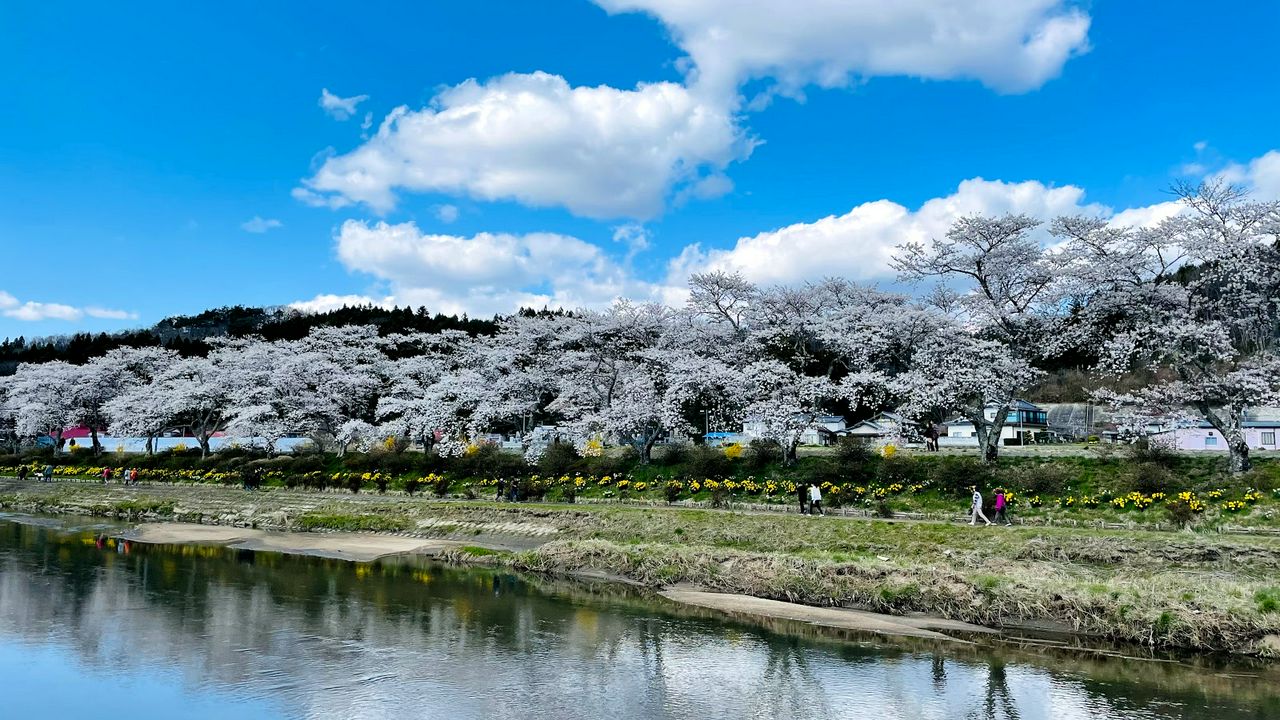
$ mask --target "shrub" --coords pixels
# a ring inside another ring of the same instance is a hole
[[[1153,464],[1167,468],[1171,468],[1179,462],[1179,456],[1169,447],[1165,444],[1160,442],[1153,442],[1147,437],[1141,437],[1128,447],[1128,456],[1131,461],[1142,464]]]
[[[622,447],[619,451],[585,459],[586,470],[590,474],[598,476],[615,476],[625,474],[633,469],[638,459],[638,454],[633,446],[627,445]]]
[[[728,504],[728,492],[724,487],[722,483],[713,488],[710,494],[710,504],[712,508],[725,508]]]
[[[433,479],[432,484],[432,489],[435,495],[442,498],[446,496],[449,492],[451,484],[451,480],[444,474],[440,474]]]
[[[553,442],[544,452],[538,463],[539,474],[556,477],[568,474],[572,474],[582,469],[585,464],[572,444],[557,442]]]
[[[697,446],[690,450],[685,465],[685,471],[693,478],[721,477],[732,473],[732,462],[718,449],[705,446]]]
[[[1153,462],[1145,462],[1138,465],[1122,479],[1125,489],[1142,493],[1148,495],[1155,492],[1166,492],[1176,487],[1176,481],[1174,475],[1166,466]]]
[[[405,491],[409,496],[413,496],[421,488],[422,482],[420,479],[415,478],[411,478],[405,481]]]
[[[1078,478],[1074,472],[1058,463],[1041,463],[1032,465],[1022,465],[1005,468],[998,472],[992,481],[1002,485],[1006,485],[1016,488],[1026,495],[1058,495],[1066,491]]]
[[[906,486],[927,480],[926,470],[921,463],[910,457],[893,454],[890,454],[881,459],[876,469],[876,478],[881,485],[888,486],[896,483]]]
[[[666,466],[673,466],[683,464],[688,458],[691,447],[685,443],[676,443],[663,446],[661,453],[654,452],[654,460]]]
[[[1171,523],[1180,528],[1189,526],[1192,522],[1197,511],[1189,501],[1179,498],[1166,503],[1165,507]]]
[[[839,465],[833,461],[825,459],[815,459],[801,464],[797,467],[795,476],[798,482],[821,486],[825,481],[837,485],[842,479]]]
[[[871,443],[863,439],[849,436],[841,437],[836,447],[835,457],[838,463],[849,470],[859,470],[875,460],[877,454]]]
[[[957,496],[968,496],[971,486],[987,487],[992,483],[992,472],[989,466],[973,458],[963,457],[943,457],[935,464],[931,472],[931,481],[939,490]]]
[[[744,453],[744,459],[749,469],[759,471],[770,465],[781,462],[783,455],[782,446],[775,440],[753,439]]]
[[[678,481],[672,480],[667,482],[664,488],[664,495],[668,504],[674,503],[679,497],[682,487]]]

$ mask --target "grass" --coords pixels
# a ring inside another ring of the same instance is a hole
[[[465,546],[460,548],[461,552],[474,557],[483,557],[496,556],[502,554],[502,551],[476,546]]]
[[[297,518],[294,524],[294,528],[301,531],[329,530],[350,531],[404,531],[411,527],[410,521],[405,517],[362,513],[307,513]]]
[[[712,590],[829,606],[847,606],[897,614],[918,612],[988,625],[1050,622],[1077,632],[1156,646],[1248,653],[1264,652],[1264,637],[1280,634],[1280,538],[1195,533],[1058,527],[972,528],[967,525],[837,518],[663,507],[452,501],[272,491],[248,495],[236,489],[215,487],[133,488],[54,485],[0,497],[0,507],[83,514],[86,508],[166,509],[213,523],[227,516],[268,528],[309,530],[402,531],[429,521],[438,531],[471,525],[518,524],[544,529],[552,541],[521,553],[496,552],[476,543],[448,554],[451,559],[556,574],[588,569],[604,570],[654,587],[686,583]]]

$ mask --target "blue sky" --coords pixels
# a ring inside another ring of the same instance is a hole
[[[1168,212],[1165,190],[1173,179],[1223,174],[1263,195],[1280,195],[1280,85],[1271,38],[1280,21],[1276,3],[1170,3],[921,0],[902,10],[857,2],[625,0],[523,2],[347,3],[57,3],[12,1],[0,13],[0,253],[0,337],[120,329],[226,304],[322,306],[356,299],[489,314],[531,304],[600,305],[618,294],[677,303],[687,273],[714,268],[736,270],[763,283],[804,281],[834,272],[870,282],[892,282],[884,261],[895,243],[940,232],[954,215],[967,212],[1090,212],[1145,223]],[[323,89],[354,109],[344,120],[341,101],[322,108]]]

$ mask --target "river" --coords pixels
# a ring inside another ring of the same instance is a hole
[[[1280,673],[1275,663],[1132,659],[1009,643],[983,646],[834,635],[792,622],[762,626],[730,622],[617,584],[546,581],[491,571],[449,568],[415,557],[367,564],[203,546],[163,546],[118,542],[108,536],[119,528],[88,520],[0,517],[0,718],[397,718],[506,718],[567,720],[573,718],[1004,718],[1034,719],[1280,718]]]

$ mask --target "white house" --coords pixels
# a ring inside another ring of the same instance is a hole
[[[847,426],[846,419],[840,416],[828,415],[814,417],[813,422],[800,434],[800,444],[807,445],[829,445],[833,436],[843,434]],[[741,435],[745,437],[747,442],[753,439],[765,437],[768,431],[767,423],[759,417],[749,417],[743,424]]]
[[[1205,421],[1169,429],[1165,429],[1149,434],[1151,440],[1171,449],[1190,451],[1227,451],[1226,441],[1222,434]],[[1246,412],[1243,428],[1248,448],[1256,450],[1278,450],[1277,437],[1280,432],[1280,408],[1261,408]]]
[[[874,445],[882,445],[892,443],[902,443],[917,440],[920,433],[919,428],[900,414],[890,411],[882,411],[873,418],[861,421],[850,427],[845,431],[845,435],[863,440]]]
[[[1016,400],[1010,409],[1000,433],[1000,445],[1014,445],[1029,444],[1036,441],[1036,436],[1047,434],[1048,430],[1047,413],[1038,406],[1023,400]],[[939,447],[976,447],[978,442],[977,431],[972,422],[964,419],[955,419],[945,423],[946,435],[939,438]],[[992,403],[985,408],[984,415],[987,420],[994,420],[998,407]]]

